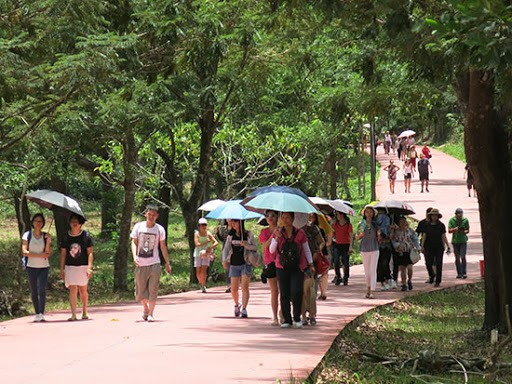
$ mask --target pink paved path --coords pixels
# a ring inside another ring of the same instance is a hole
[[[351,278],[348,287],[329,285],[328,301],[318,303],[318,326],[301,329],[282,329],[270,326],[271,316],[268,287],[258,282],[252,284],[248,319],[234,318],[232,314],[233,305],[230,296],[221,289],[210,289],[207,294],[192,292],[166,296],[159,299],[155,315],[158,321],[154,323],[146,323],[140,320],[141,308],[134,304],[119,304],[90,308],[90,321],[66,322],[68,312],[56,312],[48,314],[46,323],[32,323],[32,316],[0,323],[0,383],[21,383],[137,383],[167,382],[178,383],[240,383],[285,381],[291,376],[303,378],[316,367],[340,330],[353,319],[373,307],[391,302],[405,295],[399,291],[377,292],[375,300],[363,299],[364,289],[362,265],[351,268]],[[455,279],[453,257],[445,257],[445,265],[443,287],[479,280],[478,261],[481,249],[477,199],[467,197],[463,178],[464,164],[434,150],[431,193],[420,194],[417,180],[413,185],[413,194],[403,194],[403,181],[397,182],[397,193],[392,198],[408,200],[416,209],[421,219],[427,206],[438,207],[444,215],[445,224],[458,205],[463,208],[472,225],[468,262],[469,279],[464,281]],[[425,284],[426,274],[422,260],[415,268],[415,289],[411,294],[432,289],[430,285]],[[386,175],[381,175],[377,195],[383,199],[389,198]],[[378,154],[379,161],[387,161],[387,156]]]

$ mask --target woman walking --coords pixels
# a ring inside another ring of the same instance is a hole
[[[272,236],[276,233],[277,229],[278,213],[275,211],[267,210],[265,214],[265,218],[269,226],[261,230],[259,237],[260,244],[262,244],[265,269],[265,273],[271,292],[271,305],[273,316],[273,322],[270,324],[276,326],[280,324],[278,319],[279,297],[279,291],[276,268],[276,252],[270,252],[270,245],[272,240]]]
[[[404,166],[404,179],[405,193],[410,193],[411,183],[414,173],[414,169],[413,167],[410,159],[406,159]]]
[[[48,280],[49,268],[49,261],[51,242],[50,236],[41,230],[45,225],[45,217],[40,213],[33,215],[31,222],[32,230],[25,232],[22,237],[22,253],[26,260],[26,269],[30,284],[32,301],[36,315],[34,321],[39,322],[45,321],[44,315],[45,311],[46,293],[46,289]]]
[[[206,293],[207,270],[214,258],[213,249],[218,245],[218,241],[214,237],[207,229],[207,220],[204,218],[200,218],[198,222],[198,230],[195,231],[194,238],[195,247],[194,252],[194,266],[196,269],[196,275],[201,289],[203,293]]]
[[[419,243],[417,234],[408,226],[407,219],[404,217],[400,217],[398,228],[395,228],[392,233],[392,243],[397,255],[396,261],[399,266],[399,271],[401,278],[401,291],[413,290],[412,280],[413,272],[413,264],[411,260],[411,252],[414,250],[419,252]]]
[[[390,191],[393,195],[395,192],[395,183],[398,171],[401,168],[396,165],[395,165],[393,159],[392,161],[391,159],[389,164],[383,168],[383,170],[388,172],[388,176]]]
[[[293,323],[293,327],[298,328],[302,327],[301,317],[304,277],[304,272],[308,267],[312,274],[315,273],[312,256],[308,244],[307,237],[303,230],[297,229],[293,226],[294,212],[282,212],[281,217],[283,227],[275,233],[270,246],[270,253],[277,252],[276,263],[280,294],[280,302],[285,323],[281,324],[281,328],[290,328]],[[290,301],[293,305],[293,319],[291,312]]]
[[[255,250],[257,249],[252,232],[245,230],[243,220],[231,220],[231,224],[232,228],[228,234],[223,251],[223,258],[229,265],[229,275],[231,279],[231,294],[235,304],[234,309],[234,317],[240,316],[243,318],[248,318],[247,307],[250,295],[249,290],[249,285],[252,274],[252,267],[245,259],[245,250]],[[240,285],[242,292],[242,303],[240,306],[239,295],[239,291]]]
[[[316,259],[314,258],[315,269],[317,274],[316,277],[316,281],[320,290],[319,300],[324,300],[328,299],[326,295],[328,283],[328,275],[330,263],[326,267],[326,265],[330,259],[329,254],[329,250],[332,245],[332,228],[329,224],[324,215],[320,216],[314,212],[310,216],[310,224],[319,226],[318,227],[325,245],[321,250],[321,256],[319,253]],[[320,258],[324,261],[323,265],[319,264]],[[320,266],[320,268],[316,267]]]
[[[70,229],[63,239],[60,245],[61,252],[60,263],[60,273],[65,285],[69,290],[69,296],[71,311],[71,316],[67,321],[73,321],[77,320],[76,312],[77,306],[77,296],[79,291],[82,304],[82,319],[88,319],[87,307],[88,303],[88,281],[92,277],[93,269],[93,242],[91,237],[87,231],[82,230],[82,226],[86,219],[82,217],[72,213],[69,220]]]
[[[374,297],[372,292],[376,290],[377,274],[377,267],[379,256],[378,231],[374,220],[378,213],[376,209],[373,206],[367,205],[362,210],[363,219],[358,226],[358,231],[356,235],[356,239],[361,241],[360,246],[366,280],[367,290],[365,297],[372,300]]]
[[[335,237],[333,245],[333,261],[335,273],[335,280],[332,281],[337,285],[340,285],[342,281],[344,286],[348,285],[348,281],[350,274],[350,254],[352,253],[353,235],[353,228],[347,215],[344,213],[336,211],[336,220],[333,226]],[[343,279],[341,278],[340,265],[343,265]]]

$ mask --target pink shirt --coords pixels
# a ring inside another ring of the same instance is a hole
[[[298,244],[300,249],[301,254],[299,267],[301,270],[305,270],[307,268],[308,264],[305,253],[304,249],[304,245],[308,243],[307,237],[305,233],[302,229],[298,229],[295,235],[294,242]],[[276,254],[278,253],[285,241],[284,234],[279,238]],[[277,268],[283,269],[283,267],[279,261],[279,257],[276,257],[275,260]]]
[[[269,248],[271,244],[263,249],[264,263],[266,265],[276,261],[276,253],[271,253]],[[259,242],[263,245],[266,241],[272,237],[273,231],[268,227],[263,229],[262,229],[259,236]]]

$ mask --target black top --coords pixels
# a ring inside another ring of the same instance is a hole
[[[73,236],[67,233],[64,237],[60,245],[60,249],[66,249],[66,258],[65,265],[72,266],[79,266],[88,265],[88,259],[87,248],[92,247],[93,243],[92,239],[87,231],[82,231],[79,235]]]
[[[425,248],[431,250],[438,250],[443,249],[444,246],[442,238],[442,235],[446,233],[446,229],[445,225],[441,222],[437,220],[436,224],[428,223],[425,227],[423,232],[426,236],[426,239],[424,245]]]
[[[241,240],[242,240],[240,236],[237,235],[235,230],[233,229],[231,230],[230,230],[229,234],[232,238],[232,253],[230,261],[230,265],[238,266],[241,265],[245,264],[244,253],[244,249],[245,248],[240,245]],[[247,240],[246,237],[244,240],[248,241]]]
[[[426,219],[422,219],[424,220],[419,221],[416,229],[416,233],[419,235],[425,232],[424,229],[428,222]]]

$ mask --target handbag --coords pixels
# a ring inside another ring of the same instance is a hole
[[[413,248],[412,247],[410,254],[410,258],[412,263],[415,264],[421,259],[420,253],[417,249]]]
[[[318,256],[314,262],[316,272],[318,275],[322,275],[328,271],[330,266],[330,262],[327,258],[323,253],[319,252]]]
[[[262,264],[263,260],[263,258],[261,254],[255,250],[252,250],[244,249],[244,259],[246,263],[251,265],[254,267],[258,267]]]

